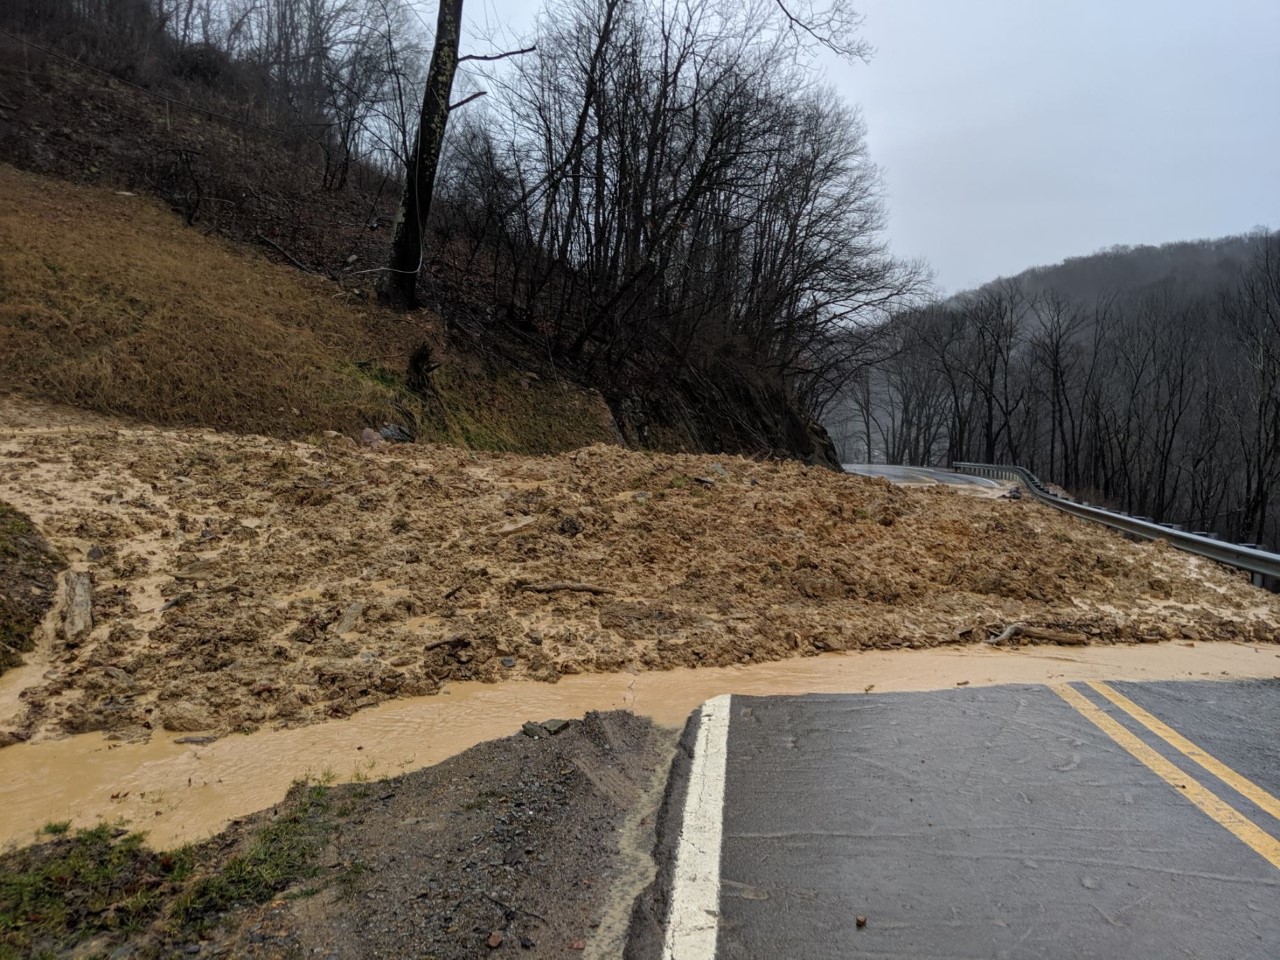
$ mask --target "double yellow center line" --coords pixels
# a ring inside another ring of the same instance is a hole
[[[1129,753],[1181,793],[1201,810],[1280,870],[1280,840],[1268,833],[1198,781],[1189,776],[1074,688],[1066,684],[1055,684],[1050,687],[1069,704]],[[1193,743],[1104,682],[1088,681],[1090,687],[1151,732],[1273,817],[1280,819],[1280,799],[1238,773]]]

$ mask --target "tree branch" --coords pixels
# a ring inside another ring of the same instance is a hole
[[[479,91],[454,104],[449,105],[448,111],[451,112],[483,96],[487,95],[487,91]]]
[[[777,6],[793,29],[797,29],[809,35],[811,39],[839,56],[849,60],[856,60],[868,61],[873,51],[867,42],[853,39],[848,34],[862,22],[862,18],[851,11],[835,10],[828,13],[826,28],[818,26],[802,17],[793,14],[784,0],[774,0]],[[841,39],[842,32],[847,39]],[[841,25],[842,14],[845,22]]]
[[[485,55],[467,55],[459,58],[459,63],[471,61],[484,61],[488,62],[497,61],[506,58],[531,53],[536,51],[536,46],[531,46],[523,49],[509,51],[497,54]]]

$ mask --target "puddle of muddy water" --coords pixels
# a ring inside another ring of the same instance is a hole
[[[375,779],[434,764],[480,742],[515,733],[526,719],[580,718],[587,711],[627,708],[667,726],[677,726],[702,701],[723,693],[755,695],[824,692],[867,693],[945,689],[964,682],[971,686],[1084,679],[1153,679],[1280,676],[1280,647],[1224,643],[1166,644],[1131,647],[1033,647],[1003,650],[982,647],[842,654],[738,667],[637,674],[596,674],[565,677],[558,683],[453,684],[438,696],[393,701],[362,712],[349,719],[293,729],[227,737],[207,745],[177,744],[169,733],[140,744],[110,743],[97,733],[0,749],[0,843],[26,843],[45,822],[69,820],[78,825],[121,819],[146,832],[155,846],[166,847],[210,836],[236,818],[274,804],[296,778]]]

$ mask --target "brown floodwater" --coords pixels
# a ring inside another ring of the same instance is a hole
[[[989,648],[984,646],[913,651],[851,653],[737,667],[630,674],[595,674],[564,677],[559,683],[451,684],[441,695],[388,702],[347,719],[293,729],[229,736],[206,745],[176,744],[172,734],[162,734],[145,743],[114,743],[95,733],[0,748],[0,843],[26,843],[45,822],[70,820],[77,826],[118,819],[147,832],[153,844],[166,848],[214,834],[232,820],[278,802],[294,779],[306,777],[343,781],[380,778],[434,764],[480,742],[515,733],[526,719],[576,718],[591,710],[630,709],[667,726],[679,725],[699,703],[718,694],[876,693],[950,688],[958,684],[981,685],[1090,679],[1161,679],[1273,677],[1280,675],[1280,647],[1231,643],[1166,644],[1133,646]],[[0,688],[15,682],[6,675]]]

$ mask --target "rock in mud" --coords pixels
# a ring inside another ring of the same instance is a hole
[[[160,706],[160,720],[165,730],[176,732],[186,732],[206,730],[214,726],[212,719],[204,709],[188,701],[177,701]]]
[[[395,443],[410,443],[414,442],[414,435],[408,430],[400,424],[387,423],[382,427],[378,431],[381,438],[387,441]]]
[[[556,528],[557,532],[566,537],[571,538],[576,536],[583,532],[583,524],[575,517],[570,515],[562,518]]]
[[[218,564],[215,558],[202,558],[192,562],[173,574],[174,578],[178,580],[209,580],[218,570]]]
[[[77,640],[87,635],[93,627],[92,602],[92,581],[89,573],[77,572],[67,572],[65,576],[67,598],[63,618],[63,635],[68,640]]]
[[[353,602],[344,612],[332,629],[335,634],[342,635],[353,631],[357,622],[364,612],[364,604],[360,602]]]

